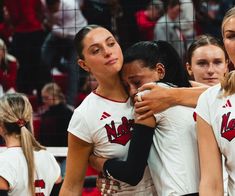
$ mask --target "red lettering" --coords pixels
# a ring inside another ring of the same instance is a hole
[[[44,180],[40,179],[41,180],[35,180],[35,184],[34,182],[35,188],[44,189],[45,189],[45,184]],[[45,196],[44,193],[40,192],[38,192],[34,194],[36,195],[34,196]]]
[[[114,121],[111,122],[111,126],[110,127],[107,123],[105,126],[108,138],[111,143],[116,143],[124,145],[131,139],[132,134],[131,129],[133,125],[134,121],[133,119],[129,120],[125,117],[122,117],[122,122],[116,129]]]
[[[229,117],[231,113],[232,112],[228,112],[228,113],[223,115],[222,117],[221,130],[221,134],[224,134],[222,133],[226,132],[228,121]]]

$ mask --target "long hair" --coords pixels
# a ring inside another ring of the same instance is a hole
[[[233,94],[234,92],[235,94],[235,72],[233,71],[229,72],[231,73],[226,74],[222,81],[221,82],[221,86],[223,90],[223,96],[228,96]],[[226,12],[226,13],[223,19],[221,27],[222,36],[224,37],[224,27],[228,20],[229,20],[234,17],[235,17],[235,7],[232,8]]]
[[[188,75],[185,68],[182,63],[180,58],[177,52],[168,42],[164,41],[142,41],[133,45],[127,49],[124,53],[124,64],[129,63],[136,60],[140,60],[144,62],[144,66],[150,68],[148,69],[153,69],[156,67],[157,63],[160,63],[164,65],[165,69],[165,74],[164,78],[159,81],[164,82],[168,82],[173,84],[179,87],[188,87],[192,85],[189,82]]]
[[[230,19],[234,17],[235,17],[235,7],[232,7],[232,8],[228,10],[225,14],[223,19],[222,22],[221,28],[222,36],[224,36],[224,27],[226,22]]]
[[[235,70],[231,71],[225,75],[225,76],[221,82],[221,87],[223,90],[223,96],[227,96],[231,95],[235,93]]]
[[[4,130],[5,130],[5,134],[10,136],[15,135],[19,137],[20,139],[22,150],[26,159],[28,170],[28,185],[31,195],[34,195],[35,191],[34,184],[35,165],[34,160],[34,155],[33,150],[38,151],[46,148],[41,146],[35,139],[32,133],[33,129],[32,124],[32,107],[29,101],[25,95],[18,93],[13,94],[6,94],[0,98],[0,123]]]

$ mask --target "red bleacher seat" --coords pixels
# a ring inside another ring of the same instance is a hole
[[[40,128],[41,122],[41,118],[39,117],[33,117],[33,122],[34,132],[34,136],[38,141]]]
[[[52,74],[53,82],[54,82],[58,84],[61,88],[63,93],[66,94],[66,92],[68,84],[68,74],[64,73],[59,74],[53,75]]]
[[[37,112],[38,110],[39,105],[37,96],[35,95],[27,95],[28,98],[32,106],[34,112]]]

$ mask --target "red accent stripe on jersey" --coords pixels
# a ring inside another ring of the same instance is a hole
[[[126,103],[128,101],[129,97],[124,101],[119,101],[111,99],[108,98],[98,94],[94,91],[93,92],[94,94],[105,99],[113,102],[122,103]]]
[[[193,114],[193,118],[196,123],[197,116],[197,113],[195,111]]]
[[[103,112],[101,117],[100,120],[102,120],[111,116],[111,115],[106,112]]]
[[[103,115],[107,116],[105,117],[110,117],[111,115],[106,112],[103,112]]]

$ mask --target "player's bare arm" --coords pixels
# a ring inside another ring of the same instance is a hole
[[[195,107],[197,103],[198,97],[209,87],[204,85],[190,88],[167,88],[161,87],[156,84],[150,83],[152,84],[146,84],[139,88],[139,91],[148,90],[150,90],[150,92],[143,95],[142,96],[142,101],[140,102],[136,102],[135,105],[135,112],[140,114],[138,118],[141,119],[147,118],[151,116],[155,113],[158,113],[163,111],[169,108],[170,107],[177,105],[182,105],[191,107]]]
[[[224,191],[223,190],[223,182],[221,154],[219,149],[211,126],[198,115],[197,116],[197,126],[198,144],[200,161],[201,181],[200,179],[199,192],[200,196],[222,196]]]
[[[66,173],[63,185],[60,192],[60,196],[78,196],[82,195],[83,184],[84,182],[86,171],[88,164],[88,160],[93,148],[93,145],[86,142],[82,140],[70,133],[69,132],[68,139],[68,152],[66,166]]]

